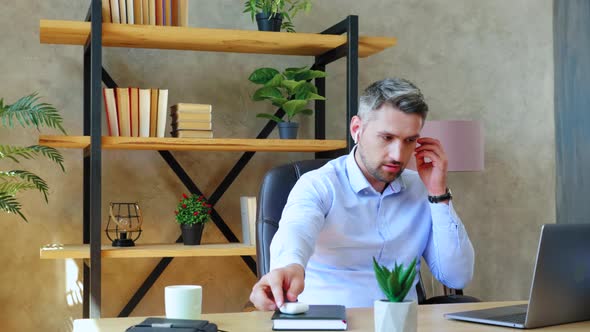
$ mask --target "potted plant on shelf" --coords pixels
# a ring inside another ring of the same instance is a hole
[[[288,32],[295,32],[292,21],[299,11],[309,12],[311,9],[311,0],[246,0],[245,5],[244,13],[250,13],[253,22],[256,17],[259,31],[280,31],[281,28]]]
[[[273,68],[260,68],[255,70],[249,77],[250,82],[264,86],[255,91],[252,97],[254,101],[268,100],[274,105],[284,110],[286,114],[287,120],[286,121],[272,114],[264,113],[258,113],[256,117],[269,119],[278,123],[280,138],[293,139],[297,137],[298,123],[291,120],[298,114],[310,115],[314,112],[307,107],[311,100],[326,100],[323,96],[319,95],[316,86],[308,81],[317,78],[321,78],[326,76],[325,72],[318,70],[312,70],[305,67],[299,68],[287,68],[281,73],[277,70]]]
[[[62,126],[63,120],[59,113],[52,105],[45,103],[40,103],[36,92],[19,99],[11,105],[4,105],[4,100],[0,98],[0,120],[2,127],[13,128],[17,123],[22,127],[33,127],[37,129],[44,126],[59,129],[62,133],[67,134]],[[46,203],[49,189],[47,184],[42,178],[31,172],[24,170],[14,169],[0,172],[0,210],[9,213],[18,214],[23,220],[28,221],[21,211],[22,205],[15,197],[18,192],[34,189],[39,190],[44,196]],[[0,144],[0,159],[9,159],[20,164],[20,159],[33,159],[41,155],[58,164],[64,173],[63,157],[55,148],[39,145],[19,146]]]
[[[182,234],[183,242],[186,245],[196,245],[200,244],[202,234],[204,226],[210,219],[212,208],[211,204],[207,203],[206,199],[201,195],[193,194],[189,196],[183,193],[182,196],[175,212],[177,222],[180,226]]]
[[[406,270],[403,265],[395,263],[394,269],[390,270],[385,266],[379,265],[373,256],[373,265],[377,281],[381,289],[388,298],[374,301],[374,323],[376,332],[415,332],[417,328],[417,305],[416,301],[404,301],[405,297],[413,286],[415,277],[417,273],[416,268],[417,258],[412,261]]]

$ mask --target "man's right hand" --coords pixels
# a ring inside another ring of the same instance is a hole
[[[304,268],[298,264],[291,264],[282,268],[274,269],[262,277],[253,287],[250,297],[250,301],[254,304],[257,309],[266,311],[278,309],[285,301],[292,302],[296,302],[298,295],[304,290]]]

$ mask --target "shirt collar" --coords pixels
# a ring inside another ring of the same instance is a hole
[[[347,157],[346,162],[346,170],[351,187],[357,194],[363,190],[368,188],[374,192],[376,192],[364,175],[356,161],[354,155],[357,147],[355,145]],[[406,188],[406,184],[403,180],[403,172],[402,175],[395,180],[386,187],[383,193],[385,195],[399,192]]]

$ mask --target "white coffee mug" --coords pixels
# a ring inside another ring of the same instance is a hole
[[[202,308],[202,287],[198,285],[174,285],[165,287],[165,308],[166,318],[181,319],[200,319]]]

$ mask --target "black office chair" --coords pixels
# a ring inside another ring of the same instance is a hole
[[[318,159],[294,162],[286,165],[276,167],[267,172],[264,178],[259,192],[257,218],[256,226],[257,238],[256,244],[257,248],[257,259],[258,279],[269,272],[270,264],[270,244],[274,235],[278,229],[281,215],[289,194],[294,185],[303,173],[322,167],[330,159]],[[454,294],[438,296],[427,299],[425,293],[421,280],[416,286],[419,304],[461,303],[472,302],[479,302],[478,298],[462,295],[462,290],[450,290],[455,292]]]

